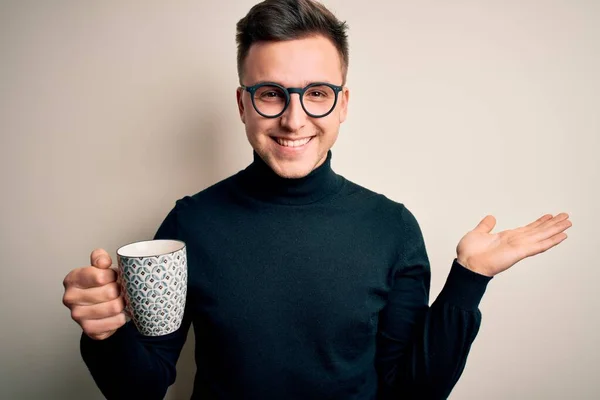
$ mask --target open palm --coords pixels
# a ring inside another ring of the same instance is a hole
[[[567,238],[565,230],[572,226],[567,213],[561,213],[553,217],[550,213],[525,226],[492,234],[490,233],[496,224],[496,219],[491,215],[486,216],[474,229],[466,234],[460,241],[457,247],[457,259],[460,264],[478,273],[488,276],[493,276],[504,271],[523,259],[543,252],[557,245]]]

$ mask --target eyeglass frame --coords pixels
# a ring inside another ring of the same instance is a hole
[[[261,82],[251,86],[240,85],[240,88],[250,93],[253,106],[256,112],[263,117],[272,119],[277,118],[284,114],[288,107],[291,101],[291,94],[297,93],[299,96],[301,105],[305,113],[312,118],[323,118],[332,113],[337,105],[339,93],[343,91],[344,87],[325,82],[314,82],[309,84],[303,88],[299,88],[291,87],[287,88],[275,82]],[[259,111],[255,103],[255,94],[258,89],[265,86],[274,86],[282,90],[286,97],[286,102],[282,111],[274,116],[267,115]],[[330,110],[326,113],[322,115],[315,115],[308,112],[304,104],[303,98],[306,91],[314,86],[326,86],[332,89],[335,95],[334,102]]]

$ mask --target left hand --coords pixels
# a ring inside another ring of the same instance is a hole
[[[572,226],[567,213],[561,213],[553,217],[548,213],[535,221],[525,226],[492,234],[490,233],[496,224],[496,219],[491,215],[486,216],[475,229],[467,233],[460,241],[457,247],[457,260],[463,266],[477,273],[491,277],[508,269],[518,262],[526,258],[543,252],[557,245],[567,238],[567,234],[563,232]]]

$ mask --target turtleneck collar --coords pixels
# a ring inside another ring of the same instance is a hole
[[[254,150],[253,155],[253,162],[239,174],[239,179],[242,189],[250,196],[266,202],[293,205],[297,205],[313,203],[323,199],[337,192],[341,187],[343,179],[332,170],[331,163],[332,154],[330,150],[324,163],[315,169],[305,177],[296,179],[283,178],[277,175],[262,159]]]

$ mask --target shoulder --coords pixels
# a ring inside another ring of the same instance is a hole
[[[344,196],[348,201],[359,203],[364,209],[369,210],[379,217],[380,221],[384,224],[391,230],[397,233],[421,236],[421,230],[415,214],[411,210],[404,202],[392,199],[385,194],[377,192],[344,178],[345,179]]]
[[[203,215],[209,214],[216,209],[226,203],[230,195],[231,180],[237,175],[234,174],[203,189],[193,194],[186,195],[176,199],[167,216],[164,223],[170,222],[170,224],[185,224],[194,220]]]
[[[222,200],[226,195],[228,183],[233,177],[228,177],[192,195],[187,195],[176,200],[174,205],[163,220],[154,236],[155,239],[183,239],[184,233],[190,226],[194,226],[203,215]]]
[[[186,195],[176,200],[173,211],[180,213],[187,213],[206,209],[216,205],[221,204],[230,196],[230,192],[231,182],[237,174],[234,174],[203,189],[195,193]]]
[[[346,181],[345,190],[347,197],[357,199],[356,204],[360,205],[364,219],[357,218],[362,230],[368,231],[370,236],[377,239],[379,248],[387,248],[393,256],[396,266],[421,265],[427,268],[429,261],[422,231],[415,215],[404,202],[392,199],[384,194],[373,191],[353,182]]]
[[[386,214],[402,215],[406,208],[405,204],[399,201],[393,200],[386,195],[382,193],[377,192],[359,184],[342,177],[344,181],[343,197],[351,201],[360,202],[363,206],[376,209],[376,210]]]

